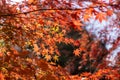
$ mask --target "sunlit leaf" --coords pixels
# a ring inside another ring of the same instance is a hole
[[[56,63],[59,59],[59,56],[55,55],[53,58]]]
[[[100,14],[99,12],[96,16],[96,20],[97,19],[101,22],[104,20],[106,20],[106,14],[102,12]]]
[[[80,52],[79,48],[78,50],[77,48],[76,51],[75,49],[73,53],[75,54],[75,56],[79,56]]]
[[[47,61],[51,60],[51,55],[46,54],[45,57],[45,58]]]
[[[87,20],[88,22],[91,16],[89,14],[85,14],[84,17],[83,16],[85,23]]]

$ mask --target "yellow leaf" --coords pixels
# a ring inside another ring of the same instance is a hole
[[[45,57],[45,58],[47,61],[51,60],[51,55],[46,54]]]
[[[53,58],[56,63],[58,61],[58,57],[60,56],[55,55]]]
[[[52,29],[53,31],[58,32],[59,31],[59,27],[57,26],[58,27],[53,27]]]

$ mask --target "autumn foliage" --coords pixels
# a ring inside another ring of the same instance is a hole
[[[115,47],[108,51],[105,47],[105,43],[102,43],[102,41],[95,39],[93,35],[86,30],[86,23],[89,23],[92,18],[101,23],[108,20],[113,14],[116,14],[117,18],[114,22],[115,26],[120,27],[119,23],[120,19],[119,13],[120,7],[120,0],[108,0],[109,2],[107,3],[103,0],[24,0],[20,3],[14,3],[10,0],[1,0],[0,3],[0,80],[57,80],[120,80],[120,63],[119,58],[115,66],[108,66],[109,62],[106,60],[106,56],[115,48],[119,41],[119,38],[113,46]],[[85,6],[85,2],[89,4]]]

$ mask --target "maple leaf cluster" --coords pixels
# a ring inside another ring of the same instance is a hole
[[[0,3],[0,61],[0,79],[3,80],[5,79],[10,80],[15,79],[15,80],[19,79],[28,80],[28,79],[32,80],[45,80],[48,78],[51,80],[71,80],[75,79],[75,77],[71,77],[71,75],[67,73],[67,70],[60,67],[55,64],[60,61],[59,60],[59,56],[61,56],[61,52],[58,46],[62,43],[73,46],[75,48],[70,52],[78,59],[73,59],[73,61],[75,60],[79,60],[79,68],[80,74],[84,68],[84,67],[89,69],[87,70],[89,71],[84,74],[78,77],[79,78],[84,78],[81,76],[85,75],[87,75],[88,80],[92,78],[93,79],[100,79],[103,77],[102,73],[107,74],[107,76],[105,75],[105,79],[117,79],[114,74],[112,74],[114,71],[117,76],[119,79],[119,72],[116,71],[118,70],[109,69],[101,70],[103,66],[104,59],[108,53],[103,45],[100,44],[102,43],[98,40],[95,41],[91,39],[93,37],[85,31],[85,26],[86,26],[84,22],[88,22],[93,18],[94,18],[100,22],[109,20],[107,19],[114,14],[118,14],[117,16],[119,17],[118,11],[120,8],[119,4],[120,2],[119,0],[109,0],[109,3],[106,3],[102,0],[68,0],[25,0],[20,3],[11,4],[11,0],[1,0]],[[86,6],[85,8],[84,3],[85,2],[90,2],[91,4]],[[92,72],[95,74],[92,74],[89,70],[92,68],[96,69]],[[74,3],[80,7],[78,8],[74,8]],[[65,68],[71,69],[69,65]],[[120,18],[118,18],[116,21],[120,21]],[[77,34],[79,35],[75,35],[75,31]],[[67,52],[65,54],[70,55]],[[116,26],[120,27],[119,24]],[[118,60],[118,64],[119,66],[119,62]],[[104,66],[107,67],[107,65]],[[94,71],[97,70],[97,72]],[[64,46],[63,44],[62,47]]]

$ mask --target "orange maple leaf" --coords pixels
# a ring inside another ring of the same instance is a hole
[[[28,0],[28,2],[29,4],[33,3],[34,0]]]
[[[102,12],[100,14],[99,12],[96,16],[96,20],[97,19],[101,22],[104,20],[106,20],[106,14]]]
[[[72,25],[73,28],[78,30],[82,30],[81,26],[83,26],[83,24],[78,20],[73,20]]]
[[[34,48],[34,51],[37,52],[39,51],[39,48],[37,44],[33,44]]]
[[[0,80],[5,80],[4,77],[4,76],[1,72],[0,74]]]
[[[3,53],[0,53],[0,57],[3,57]]]
[[[79,48],[78,50],[77,48],[76,51],[75,49],[73,53],[75,54],[75,56],[79,56],[80,52]]]
[[[74,20],[73,23],[75,26],[83,26],[83,24],[78,20]]]
[[[85,13],[92,15],[92,12],[95,10],[92,8],[88,8],[90,9],[86,9]]]
[[[35,4],[37,1],[38,0],[28,0],[28,4]]]
[[[113,14],[113,10],[108,9],[106,13],[107,13],[108,16],[111,16]]]
[[[85,22],[88,21],[90,20],[88,19],[92,16],[87,14],[86,15],[85,14],[83,18]]]

